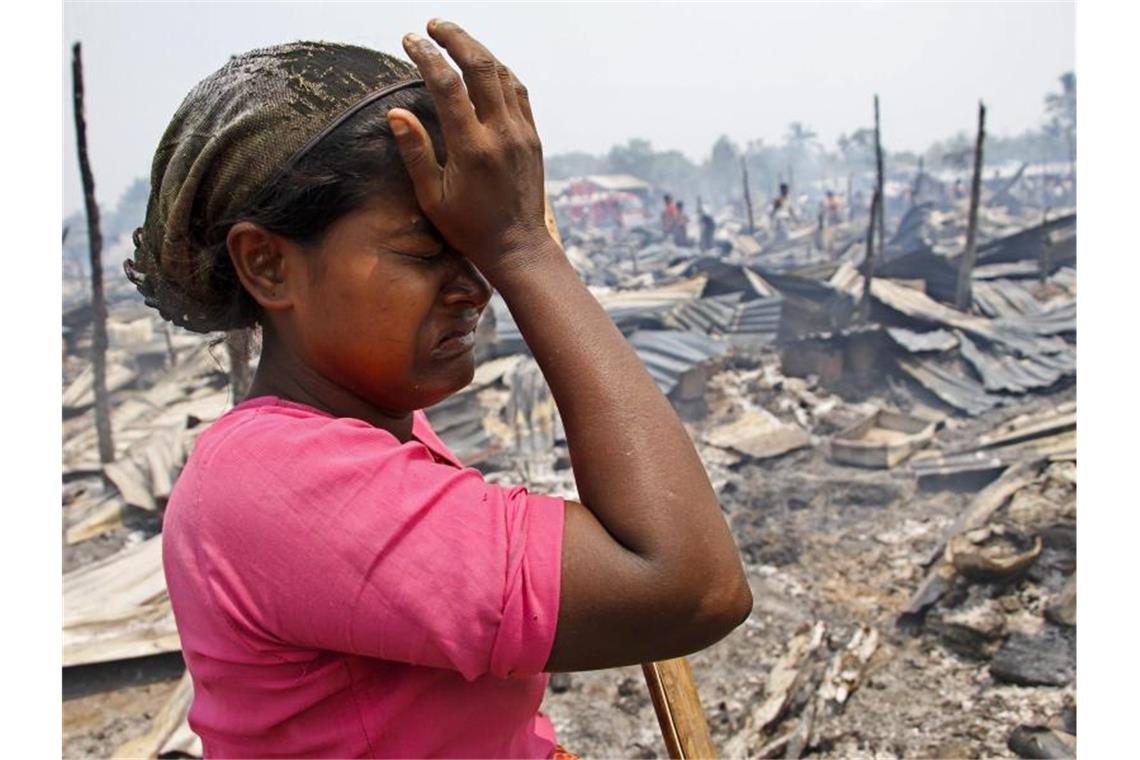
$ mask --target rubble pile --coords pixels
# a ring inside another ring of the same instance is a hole
[[[1075,214],[1043,221],[1031,208],[990,212],[982,221],[972,309],[962,312],[951,303],[964,209],[916,206],[904,217],[867,288],[862,269],[864,222],[747,232],[745,222],[728,209],[717,213],[713,246],[679,245],[652,223],[605,228],[583,224],[565,232],[566,254],[680,414],[705,464],[745,559],[757,606],[751,618],[723,642],[690,658],[715,741],[725,757],[976,755],[1066,756],[1075,742]],[[116,461],[98,462],[89,362],[91,309],[80,304],[64,313],[63,442],[64,680],[94,678],[95,669],[176,656],[179,646],[161,571],[161,509],[198,433],[232,406],[230,354],[218,340],[165,328],[127,288],[111,286],[108,370]],[[494,482],[525,483],[533,490],[574,499],[576,491],[561,419],[545,382],[503,301],[495,295],[477,332],[478,369],[470,386],[426,412],[434,428],[459,457]],[[636,667],[553,678],[546,705],[565,747],[584,755],[664,756],[656,720]],[[99,730],[69,730],[67,714],[106,695],[93,692],[65,703],[65,754],[200,755],[201,748],[185,722],[191,683],[166,678],[161,701],[148,689]]]

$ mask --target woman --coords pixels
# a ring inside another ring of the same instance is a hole
[[[189,717],[209,756],[378,756],[549,757],[557,750],[553,727],[539,707],[550,672],[614,667],[687,654],[719,640],[751,613],[752,600],[739,557],[699,459],[673,410],[544,227],[542,154],[525,88],[483,46],[454,24],[433,20],[427,33],[460,67],[462,79],[431,41],[409,34],[403,45],[418,69],[377,52],[343,45],[297,43],[240,55],[191,91],[156,152],[147,218],[127,273],[162,316],[201,332],[261,326],[263,353],[248,396],[200,436],[165,510],[164,558],[168,587],[196,697]],[[420,411],[464,387],[472,379],[474,331],[492,285],[503,295],[549,384],[564,421],[581,504],[489,484],[449,453]]]

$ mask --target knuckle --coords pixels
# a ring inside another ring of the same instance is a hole
[[[493,147],[481,142],[472,145],[470,151],[471,160],[477,165],[482,167],[486,167],[495,163],[496,159],[496,152]]]
[[[451,96],[457,95],[462,88],[462,79],[452,69],[448,68],[445,71],[441,72],[437,78],[438,83],[440,87],[446,95]]]
[[[493,75],[497,76],[499,65],[494,59],[484,55],[476,55],[471,59],[470,66],[472,70],[481,75],[489,76]]]

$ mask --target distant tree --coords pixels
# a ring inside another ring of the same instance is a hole
[[[849,170],[863,170],[874,166],[874,130],[870,128],[859,128],[850,135],[841,134],[837,140],[837,146],[844,163]]]
[[[709,185],[715,197],[724,199],[739,195],[740,181],[740,167],[741,153],[738,147],[727,136],[721,135],[713,145],[710,157],[706,165],[706,172]]]
[[[640,138],[633,138],[625,145],[616,145],[612,147],[607,156],[610,171],[617,173],[627,173],[642,177],[646,177],[652,171],[653,151],[650,141]]]
[[[604,156],[598,156],[580,151],[575,151],[546,157],[544,161],[547,179],[568,179],[575,177],[604,173],[608,171],[608,162]]]
[[[816,156],[814,154],[819,148],[818,137],[817,133],[802,123],[794,120],[789,125],[785,140],[788,152],[789,162],[793,171],[802,176],[807,168],[815,163]]]
[[[641,138],[633,138],[625,145],[613,146],[607,156],[608,171],[612,173],[627,173],[642,178],[662,190],[672,192],[682,198],[687,194],[695,195],[699,190],[701,175],[699,168],[680,152],[675,150],[660,152],[656,152],[649,141]]]
[[[1076,80],[1074,72],[1070,71],[1060,75],[1061,93],[1048,93],[1045,97],[1045,107],[1047,119],[1046,126],[1046,132],[1055,137],[1062,138],[1068,147],[1069,160],[1075,162],[1076,156],[1075,136],[1076,132]]]
[[[129,234],[144,223],[147,204],[150,192],[150,185],[148,180],[140,177],[135,179],[126,189],[121,196],[114,212],[111,225],[112,237],[117,237],[123,234]]]

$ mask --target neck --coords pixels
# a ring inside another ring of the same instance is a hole
[[[412,412],[396,412],[379,408],[353,392],[337,384],[310,367],[295,351],[274,336],[269,328],[263,328],[263,346],[258,366],[246,398],[269,395],[314,407],[337,417],[359,419],[391,433],[402,443],[412,439]]]

